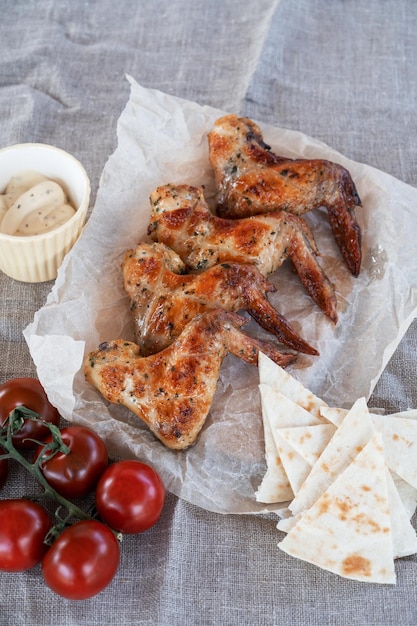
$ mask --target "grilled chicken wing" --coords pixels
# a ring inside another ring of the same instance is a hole
[[[151,215],[148,233],[153,240],[163,243],[177,252],[190,271],[198,272],[225,262],[252,264],[266,277],[273,272],[289,257],[293,263],[302,283],[314,301],[333,321],[337,321],[336,298],[333,287],[317,261],[317,248],[312,234],[305,221],[299,217],[283,211],[233,220],[225,219],[212,215],[206,203],[202,189],[185,185],[166,185],[157,188],[150,194]]]
[[[321,159],[313,160],[299,159],[293,160],[275,155],[264,142],[260,128],[248,118],[240,118],[235,115],[227,115],[217,120],[208,137],[210,160],[214,169],[218,198],[217,214],[222,217],[240,218],[272,211],[283,210],[299,215],[321,206],[326,207],[333,234],[348,267],[353,275],[359,275],[361,260],[361,231],[354,212],[361,204],[356,188],[348,171],[340,165]]]
[[[124,405],[148,425],[151,431],[168,447],[174,449],[183,449],[193,444],[203,426],[211,405],[223,359],[230,352],[252,364],[257,364],[259,350],[264,351],[278,363],[285,366],[295,359],[295,355],[283,355],[267,344],[253,340],[239,330],[246,320],[235,313],[217,309],[195,317],[171,345],[157,354],[146,357],[140,356],[140,348],[136,344],[120,339],[101,344],[97,350],[90,353],[85,361],[84,368],[86,379],[110,402]]]
[[[131,302],[131,311],[134,319],[136,340],[144,356],[158,352],[171,344],[179,335],[187,323],[197,315],[206,311],[218,308],[234,311],[244,309],[265,329],[273,334],[283,343],[299,351],[317,355],[317,351],[302,339],[291,326],[287,320],[274,309],[267,299],[267,293],[275,291],[274,285],[265,279],[254,266],[234,263],[217,265],[199,274],[184,274],[185,266],[177,254],[162,243],[150,243],[140,242],[134,250],[128,250],[122,263],[124,286]]]

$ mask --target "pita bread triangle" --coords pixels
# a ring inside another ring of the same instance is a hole
[[[368,442],[375,432],[372,419],[369,414],[365,398],[360,398],[354,404],[324,450],[297,494],[289,506],[294,516],[309,509],[323,492],[348,465]]]
[[[392,535],[393,553],[394,559],[411,555],[417,553],[417,535],[410,521],[410,517],[401,499],[397,488],[393,478],[387,467],[385,468],[391,524]]]
[[[395,413],[390,414],[391,417],[395,417],[409,419],[417,420],[417,409],[407,409],[407,410]]]
[[[375,428],[382,433],[386,460],[388,467],[416,489],[417,487],[417,412],[412,410],[387,415],[382,415],[374,413],[370,413],[374,423]],[[342,423],[347,413],[345,409],[326,407],[321,407],[320,412],[323,417],[334,424],[338,426]]]
[[[259,384],[260,391],[265,443],[265,456],[267,467],[267,471],[257,491],[256,496],[257,501],[265,503],[275,503],[284,502],[292,499],[294,495],[289,478],[286,472],[278,451],[275,433],[279,428],[291,425],[311,425],[323,423],[321,418],[316,417],[285,396],[278,390],[264,384]],[[303,458],[298,461],[303,464]]]
[[[255,495],[257,501],[268,504],[284,502],[293,498],[293,492],[279,455],[268,419],[262,402],[262,410],[264,434],[265,446],[265,458],[267,466],[267,470]]]
[[[416,510],[417,502],[417,489],[413,487],[407,482],[401,478],[394,472],[390,470],[391,475],[402,502],[410,520],[412,518]]]
[[[325,402],[316,396],[292,376],[263,353],[259,353],[258,360],[258,367],[260,384],[264,384],[283,393],[288,398],[316,417],[322,422],[327,421],[320,416],[320,406],[326,406]]]
[[[277,529],[283,532],[288,533],[296,524],[301,517],[303,515],[300,513],[295,516],[288,516],[279,520],[277,524]]]
[[[320,415],[338,427],[342,423],[349,410],[345,409],[325,406],[320,408]]]
[[[311,413],[299,404],[277,389],[265,384],[260,383],[259,387],[262,404],[262,409],[265,413],[273,434],[275,430],[282,428],[301,426],[310,426],[320,424],[327,423],[324,419]]]
[[[382,434],[386,462],[389,468],[404,480],[417,489],[417,421],[413,419],[381,415],[372,416],[375,428]]]
[[[290,555],[301,559],[346,578],[375,583],[394,584],[396,580],[394,565],[390,514],[381,434],[376,433],[346,468],[317,500],[313,506],[302,515],[296,524],[278,545],[280,549]]]
[[[303,483],[310,472],[312,466],[296,451],[292,447],[286,440],[280,438],[278,429],[274,434],[278,452],[287,476],[294,494],[298,493],[300,487]]]
[[[312,426],[303,426],[284,429],[278,429],[274,433],[277,449],[294,494],[296,495],[331,437],[334,434],[335,428],[332,424],[319,424]]]
[[[417,538],[416,533],[410,521],[410,513],[404,505],[397,488],[397,484],[394,480],[386,465],[385,469],[391,526],[393,553],[394,559],[415,554],[417,551]],[[303,514],[301,513],[296,516],[282,519],[278,522],[277,527],[280,530],[287,533],[295,526]]]
[[[316,462],[333,435],[336,429],[335,425],[329,424],[321,424],[312,426],[303,426],[281,429],[277,431],[277,435],[284,440],[313,467]]]

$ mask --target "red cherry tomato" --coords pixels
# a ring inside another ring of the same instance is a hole
[[[51,526],[51,521],[45,510],[36,503],[26,499],[17,499],[0,501],[0,570],[12,572],[24,571],[31,568],[41,561],[49,547],[43,541]]]
[[[19,406],[23,406],[37,413],[42,417],[44,421],[58,425],[60,420],[60,416],[57,410],[48,400],[46,393],[41,384],[37,379],[31,378],[16,378],[8,381],[0,386],[0,423],[3,424],[7,418],[10,412]],[[43,426],[41,423],[26,419],[22,427],[17,434],[13,436],[13,442],[16,447],[25,449],[34,448],[37,444],[35,442],[41,440],[48,435],[50,431],[47,426]]]
[[[100,477],[108,465],[108,454],[104,441],[91,429],[80,426],[71,426],[61,430],[62,441],[68,446],[70,452],[66,454],[58,452],[48,460],[48,451],[45,458],[41,463],[40,468],[48,483],[60,494],[69,499],[73,498],[84,497],[94,489]],[[35,461],[43,450],[43,446],[39,445],[34,454]],[[52,441],[52,434],[43,441],[47,443]]]
[[[148,465],[136,460],[127,460],[114,463],[108,467],[101,477],[96,488],[96,508],[102,520],[112,528],[123,533],[130,534],[143,532],[155,524],[160,517],[163,508],[165,496],[165,490],[162,480],[155,470]]]
[[[83,520],[67,528],[52,545],[42,561],[42,571],[45,582],[55,593],[67,599],[80,600],[92,597],[107,587],[114,577],[118,568],[120,553],[118,541],[110,529],[100,522],[93,520]]]

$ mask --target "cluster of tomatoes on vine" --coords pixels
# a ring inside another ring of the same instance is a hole
[[[40,563],[45,583],[56,593],[65,598],[79,600],[91,597],[103,590],[113,580],[118,568],[120,557],[120,542],[123,534],[137,534],[150,528],[160,519],[165,499],[165,489],[159,474],[147,464],[137,460],[109,462],[106,445],[96,432],[87,427],[76,425],[60,428],[60,415],[49,401],[39,381],[34,378],[17,378],[0,385],[0,489],[8,480],[8,462],[18,462],[34,477],[43,490],[35,496],[0,500],[0,571],[14,572],[27,570]],[[94,509],[92,513],[85,511],[74,503],[94,492]],[[49,513],[52,504],[55,512]]]

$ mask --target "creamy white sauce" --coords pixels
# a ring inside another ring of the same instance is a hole
[[[62,225],[74,215],[75,210],[70,204],[67,196],[61,185],[34,171],[26,171],[13,176],[10,180],[3,195],[0,195],[0,232],[11,235],[22,236],[38,235],[52,230]]]

